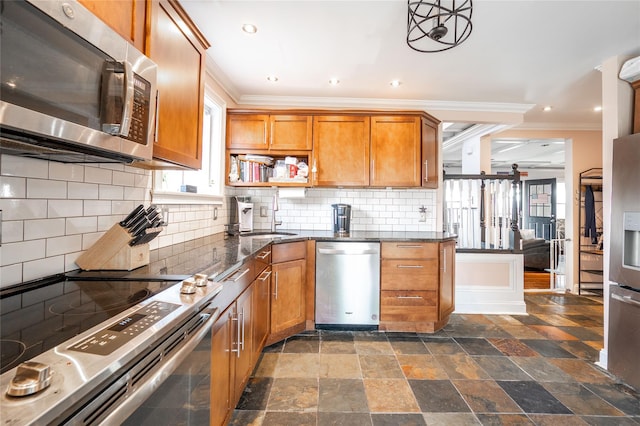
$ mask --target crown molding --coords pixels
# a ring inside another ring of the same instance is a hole
[[[523,114],[531,109],[535,104],[483,102],[443,101],[403,99],[352,98],[336,97],[309,97],[242,95],[237,101],[238,105],[247,106],[271,106],[294,107],[317,107],[340,108],[368,108],[403,109],[415,109],[429,111],[435,110],[446,111],[502,112]]]

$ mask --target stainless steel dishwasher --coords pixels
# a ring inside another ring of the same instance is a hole
[[[380,301],[380,242],[317,242],[316,247],[316,289],[315,320],[317,328],[327,328],[334,326],[346,328],[351,326],[375,328],[379,323]]]

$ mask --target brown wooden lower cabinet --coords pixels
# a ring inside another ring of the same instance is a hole
[[[273,265],[273,274],[271,304],[271,333],[275,334],[301,324],[305,324],[305,288],[306,260],[302,259],[276,264]]]
[[[434,332],[444,326],[454,308],[454,277],[455,241],[441,242],[383,242],[381,250],[381,277],[380,330],[389,331],[401,331]]]
[[[233,330],[232,331],[233,324],[232,319],[235,314],[235,302],[219,318],[213,326],[212,331],[211,356],[211,363],[210,420],[211,426],[219,426],[227,424],[233,410],[231,383],[231,372],[234,366],[234,360],[232,357],[231,347]]]

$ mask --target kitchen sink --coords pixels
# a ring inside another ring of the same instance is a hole
[[[275,231],[277,232],[267,231],[252,231],[254,232],[242,233],[241,232],[240,237],[244,237],[273,238],[281,238],[287,236],[294,236],[298,234],[287,232],[283,232]]]

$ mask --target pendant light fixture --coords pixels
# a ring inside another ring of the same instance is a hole
[[[472,13],[472,0],[408,0],[407,44],[414,50],[427,53],[444,51],[459,45],[469,37],[472,29],[471,17]]]

